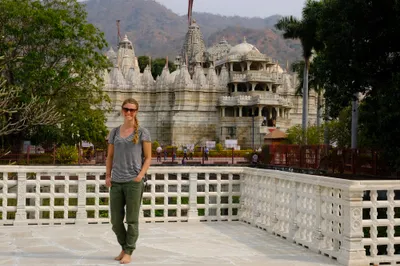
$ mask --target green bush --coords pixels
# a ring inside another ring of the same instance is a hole
[[[53,154],[41,154],[37,155],[30,155],[29,165],[44,165],[53,164]]]
[[[73,146],[67,146],[63,144],[63,145],[56,150],[56,162],[59,164],[76,164],[78,161],[78,150]]]
[[[215,148],[217,152],[219,152],[223,151],[223,145],[221,143],[217,143]]]
[[[153,142],[152,145],[152,152],[155,153],[158,146],[159,147],[160,146],[159,142],[157,140]]]

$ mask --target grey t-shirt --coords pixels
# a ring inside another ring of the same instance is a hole
[[[143,153],[143,141],[151,142],[151,138],[148,130],[144,128],[139,126],[139,140],[137,144],[133,143],[133,139],[135,134],[135,130],[132,134],[125,138],[120,137],[120,127],[114,128],[110,133],[108,143],[114,145],[114,154],[112,168],[111,181],[121,183],[128,182],[135,178],[140,172],[142,167],[144,154]]]

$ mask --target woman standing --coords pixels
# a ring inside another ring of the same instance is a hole
[[[148,130],[139,126],[137,115],[139,108],[139,104],[135,99],[129,98],[124,101],[122,105],[122,114],[124,118],[124,123],[120,126],[111,130],[108,141],[108,153],[106,165],[106,186],[110,188],[110,207],[112,228],[122,249],[119,255],[114,258],[122,264],[130,263],[133,250],[135,250],[139,232],[138,224],[139,220],[139,214],[143,191],[144,186],[143,179],[151,163],[151,139]],[[123,224],[125,217],[127,228]]]

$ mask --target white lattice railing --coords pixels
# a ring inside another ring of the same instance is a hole
[[[150,167],[148,174],[150,181],[143,197],[141,221],[148,222],[175,221],[224,221],[241,220],[322,254],[335,258],[343,265],[400,265],[400,181],[395,180],[379,181],[354,181],[271,170],[242,167]],[[79,167],[0,166],[0,225],[88,223],[108,223],[108,190],[104,185],[104,167]]]
[[[366,255],[364,247],[369,245],[374,248],[381,243],[400,243],[400,238],[371,239],[363,238],[363,227],[371,225],[371,236],[374,236],[372,232],[377,232],[378,225],[400,224],[400,219],[367,221],[362,216],[362,207],[372,205],[363,200],[364,182],[339,179],[310,175],[291,173],[271,170],[251,169],[247,168],[244,172],[241,185],[241,195],[240,220],[244,221],[260,228],[306,247],[314,251],[334,258],[344,265],[369,265],[374,262],[397,262],[399,257],[392,252],[389,256],[379,257]],[[383,186],[387,189],[391,188],[398,181],[388,182]],[[376,211],[371,210],[371,217],[376,216]],[[392,204],[391,206],[400,206],[400,200],[398,205]],[[381,203],[380,206],[390,205]]]
[[[104,180],[105,167],[62,167],[32,166],[28,167],[18,166],[2,166],[0,174],[0,189],[1,193],[0,204],[0,225],[37,224],[97,223],[109,223],[109,193]],[[227,221],[238,220],[238,213],[240,193],[240,178],[243,168],[239,167],[151,167],[148,172],[149,181],[143,196],[141,219],[146,222],[175,221]]]

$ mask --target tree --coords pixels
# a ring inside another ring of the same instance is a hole
[[[3,136],[13,134],[22,131],[31,126],[54,124],[56,122],[60,120],[60,115],[56,110],[55,106],[49,102],[41,102],[38,97],[33,96],[29,102],[25,103],[18,103],[18,97],[22,90],[18,87],[7,86],[7,83],[4,77],[0,75],[0,136]],[[4,66],[4,57],[0,55],[0,72],[1,74]],[[21,118],[17,121],[13,121],[11,117],[16,114]]]
[[[329,86],[325,87],[330,112],[337,111],[348,105],[350,101],[356,100],[355,95],[362,94],[363,98],[361,102],[359,131],[368,132],[371,144],[384,150],[385,158],[394,169],[400,169],[400,151],[398,147],[399,139],[397,121],[400,121],[400,115],[397,110],[399,89],[398,76],[400,72],[400,56],[399,52],[400,42],[399,38],[400,30],[398,26],[400,22],[400,2],[392,0],[382,2],[374,0],[361,1],[331,0],[322,2],[318,26],[318,35],[324,44],[324,48],[321,52],[326,72],[325,79]]]
[[[155,79],[162,74],[162,72],[165,67],[166,63],[166,59],[164,58],[155,58],[157,59],[152,59],[151,66],[151,72],[154,79]],[[147,56],[140,56],[138,57],[138,61],[139,67],[141,72],[143,72],[146,67],[150,64],[150,58]],[[176,68],[174,64],[169,61],[168,62],[168,67],[170,72],[172,72],[176,70]]]
[[[317,95],[317,121],[316,126],[319,127],[321,126],[321,116],[322,100],[322,96],[324,85],[323,83],[317,74],[317,67],[313,60],[310,62],[309,71],[310,75],[308,83],[308,87],[315,91]],[[304,75],[305,63],[302,59],[302,61],[298,61],[293,63],[292,66],[292,71],[296,72],[299,79],[299,84],[297,88],[296,89],[296,95],[300,95],[303,96],[302,88],[302,84],[304,84]]]
[[[0,5],[0,34],[1,38],[0,47],[0,54],[4,56],[4,70],[2,74],[6,81],[5,86],[12,88],[21,88],[14,95],[15,106],[28,106],[34,102],[38,103],[52,103],[47,106],[43,104],[41,111],[50,113],[54,110],[63,115],[60,119],[47,123],[30,124],[17,134],[7,136],[8,140],[15,140],[20,141],[24,138],[39,139],[44,131],[51,131],[55,141],[78,142],[82,140],[93,141],[97,140],[100,134],[104,140],[106,129],[104,124],[108,98],[102,89],[103,83],[102,74],[109,65],[108,61],[101,51],[107,44],[102,33],[92,25],[87,23],[85,9],[83,5],[74,0],[59,1],[55,0],[1,0]],[[22,112],[14,112],[9,118],[9,123],[17,123],[24,118]],[[32,115],[39,116],[38,110],[32,109]],[[75,126],[71,127],[71,121]]]
[[[322,130],[319,127],[315,126],[311,126],[306,129],[306,132],[304,132],[301,126],[297,125],[292,127],[287,130],[287,135],[288,141],[290,144],[303,145],[318,145],[322,144],[323,140]],[[307,142],[306,144],[306,140],[307,138]]]
[[[284,30],[283,37],[286,39],[299,39],[301,43],[303,51],[304,65],[303,96],[302,126],[304,133],[308,123],[308,76],[310,60],[314,49],[317,51],[322,49],[322,44],[317,37],[317,30],[320,5],[322,3],[310,0],[307,0],[302,12],[303,18],[299,20],[292,16],[281,18],[275,26],[279,30]]]

